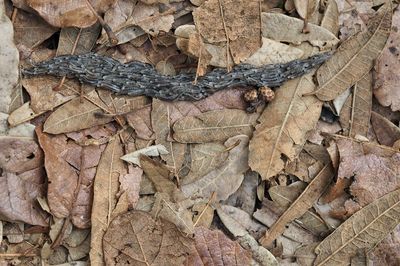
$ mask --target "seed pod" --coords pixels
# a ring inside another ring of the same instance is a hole
[[[262,99],[267,102],[271,102],[274,99],[275,95],[274,91],[270,88],[266,86],[259,88],[259,94]]]
[[[256,89],[253,89],[246,91],[243,96],[245,102],[249,102],[248,103],[257,101],[258,99],[258,91]]]

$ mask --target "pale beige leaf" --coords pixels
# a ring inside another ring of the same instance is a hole
[[[340,123],[343,128],[348,136],[354,137],[357,135],[367,136],[368,131],[369,127],[369,121],[371,116],[372,102],[372,73],[368,72],[367,74],[363,76],[361,80],[357,82],[354,86],[352,94],[348,97],[343,106],[340,112]]]
[[[321,171],[308,185],[302,193],[290,206],[269,229],[266,234],[261,240],[262,246],[268,246],[280,235],[284,232],[286,224],[287,224],[306,213],[309,208],[311,208],[315,201],[318,199],[329,184],[335,173],[333,167],[328,163]]]
[[[113,138],[108,144],[101,157],[97,170],[94,183],[94,191],[92,211],[91,221],[92,225],[91,241],[90,260],[92,265],[103,265],[103,254],[102,239],[113,217],[112,213],[117,204],[117,194],[119,187],[119,177],[126,174],[127,171],[123,162],[120,158],[123,154],[123,150],[120,142],[118,138]]]
[[[160,144],[156,145],[154,145],[126,154],[120,158],[123,160],[137,165],[140,166],[140,162],[139,158],[141,154],[143,154],[149,156],[158,156],[166,154],[168,154],[168,152],[164,146]]]
[[[308,19],[316,10],[319,5],[319,0],[294,0],[294,4],[297,12],[300,16],[300,17],[304,19]]]
[[[332,32],[336,37],[339,31],[339,13],[338,6],[336,0],[328,0],[325,8],[325,12],[321,21],[321,26]]]
[[[355,84],[359,80],[373,67],[374,61],[379,55],[384,47],[389,36],[391,28],[391,19],[392,15],[391,0],[378,11],[375,17],[370,20],[368,26],[368,30],[358,33],[341,44],[341,45],[332,57],[325,62],[317,71],[318,89],[314,92],[320,100],[326,101],[333,100],[348,88]]]
[[[258,113],[254,113],[250,114],[242,110],[230,109],[225,109],[223,110],[218,110],[206,112],[198,115],[185,117],[177,121],[173,126],[174,134],[173,136],[176,141],[184,143],[202,143],[216,141],[224,141],[233,136],[240,135],[244,135],[251,136],[254,126],[259,115]]]
[[[38,113],[31,109],[30,102],[27,102],[12,112],[8,117],[8,122],[11,127],[14,127],[30,120],[42,114],[44,112]]]
[[[48,118],[44,124],[44,132],[54,134],[58,134],[68,132],[76,131],[98,125],[104,124],[113,120],[113,117],[107,116],[100,116],[95,115],[104,113],[102,109],[97,105],[90,101],[86,99],[75,98],[65,104],[52,113]]]
[[[244,135],[239,135],[229,138],[225,143],[226,148],[234,146],[229,152],[229,156],[225,163],[215,170],[208,173],[208,174],[194,182],[183,186],[181,188],[185,195],[189,197],[198,197],[209,198],[213,192],[216,192],[216,200],[225,200],[238,189],[243,180],[244,173],[248,168],[248,137]]]
[[[172,125],[171,126],[172,120],[171,115],[182,117],[182,115],[176,110],[175,106],[171,103],[164,102],[160,100],[155,99],[152,104],[151,119],[153,131],[155,132],[156,138],[156,144],[160,144],[164,146],[167,150],[169,154],[161,154],[161,158],[166,162],[167,166],[173,169],[174,172],[178,172],[182,165],[184,159],[184,155],[185,145],[181,143],[177,143],[170,140],[169,141],[169,137]]]
[[[351,257],[355,256],[358,251],[367,251],[372,248],[385,238],[400,222],[400,190],[396,190],[376,200],[353,215],[337,228],[332,234],[327,237],[316,247],[315,252],[318,255],[313,265],[349,265]]]
[[[259,172],[264,180],[270,178],[275,175],[283,169],[285,164],[283,156],[290,161],[294,160],[300,152],[302,147],[306,140],[306,136],[307,132],[315,127],[321,112],[322,104],[316,97],[310,96],[302,97],[304,93],[311,92],[315,88],[310,74],[305,76],[289,81],[276,91],[275,100],[268,105],[259,119],[260,124],[256,126],[253,138],[250,142],[250,146],[249,163],[252,170]]]
[[[270,38],[277,41],[293,43],[294,44],[299,44],[303,42],[308,42],[317,47],[326,49],[335,46],[339,41],[333,33],[326,29],[320,26],[313,24],[309,23],[308,25],[309,33],[307,34],[302,33],[304,22],[300,19],[295,18],[287,16],[283,14],[275,13],[262,13],[262,33],[263,37]]]

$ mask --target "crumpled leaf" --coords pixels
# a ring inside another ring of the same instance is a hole
[[[104,236],[103,243],[104,257],[106,265],[124,265],[128,264],[135,265],[183,265],[186,258],[194,252],[194,241],[180,232],[175,225],[165,220],[161,219],[154,220],[150,214],[140,211],[131,211],[116,217],[111,223]]]
[[[287,82],[275,93],[275,100],[268,105],[258,120],[260,123],[256,127],[253,137],[250,142],[250,146],[249,163],[252,170],[259,172],[263,180],[269,179],[283,169],[286,160],[292,161],[296,158],[306,140],[307,132],[315,127],[321,112],[322,104],[318,99],[313,96],[301,96],[305,93],[313,91],[314,87],[310,74]]]
[[[348,88],[355,84],[359,80],[373,67],[374,60],[378,57],[385,45],[390,33],[392,17],[391,13],[392,9],[391,1],[388,1],[369,22],[367,31],[363,31],[358,33],[341,44],[341,45],[336,51],[334,55],[330,58],[318,69],[316,73],[319,87],[314,93],[321,100],[326,101],[333,100]]]
[[[348,132],[348,136],[354,137],[358,135],[367,137],[370,122],[372,105],[372,73],[369,72],[365,75],[354,85],[352,94],[348,97],[343,106],[340,112],[340,123],[344,130]]]
[[[17,49],[15,46],[13,36],[13,26],[10,20],[7,16],[5,12],[5,6],[3,1],[0,5],[0,30],[2,38],[0,45],[1,54],[0,55],[0,112],[7,114],[9,113],[9,108],[12,101],[11,96],[14,88],[18,82],[19,70],[18,66],[19,62],[19,54]]]
[[[55,27],[73,27],[86,28],[92,25],[97,22],[97,18],[90,8],[87,5],[86,1],[75,0],[73,1],[59,1],[27,0],[28,6],[32,8],[40,14],[47,22]],[[91,0],[90,2],[93,8],[99,13],[103,13],[114,4],[117,0]]]
[[[218,230],[212,230],[202,227],[196,227],[195,232],[195,250],[188,258],[186,264],[189,265],[224,265],[229,266],[238,265],[250,265],[251,257],[251,253],[243,249],[238,243],[231,240],[223,233]]]
[[[313,24],[309,23],[308,26],[309,33],[305,34],[301,32],[305,23],[300,19],[295,18],[287,16],[283,14],[275,13],[262,13],[261,17],[262,21],[262,33],[263,37],[269,38],[278,41],[284,42],[288,42],[299,45],[302,42],[308,42],[317,47],[325,49],[331,48],[337,44],[339,40],[337,39],[335,35],[328,30],[320,26]]]
[[[139,159],[140,155],[154,156],[158,156],[168,154],[168,152],[164,146],[160,144],[156,145],[155,145],[144,148],[143,149],[137,150],[131,153],[126,154],[119,159],[121,159],[125,161],[130,162],[139,166],[140,166],[140,161]]]
[[[196,198],[195,197],[209,198],[214,191],[216,193],[215,200],[225,200],[238,189],[243,180],[244,173],[248,168],[248,137],[244,135],[239,135],[234,137],[229,138],[224,144],[227,148],[234,146],[229,152],[226,162],[218,168],[208,173],[208,174],[192,183],[184,185],[181,188],[184,194],[188,197]]]
[[[111,139],[101,157],[97,170],[93,187],[94,192],[91,219],[92,226],[91,237],[91,241],[90,260],[93,265],[103,265],[103,244],[102,246],[103,237],[112,220],[119,213],[114,213],[114,210],[117,206],[117,194],[119,187],[119,179],[121,175],[125,175],[127,171],[123,162],[120,158],[123,154],[123,150],[119,139],[115,137],[116,138]]]
[[[398,29],[400,28],[400,10],[398,6],[394,12],[392,20],[392,29],[387,43],[374,68],[376,72],[375,78],[376,78],[374,85],[374,95],[381,105],[386,106],[391,106],[392,111],[396,111],[400,110],[400,94],[398,89],[398,85],[400,82],[400,75],[398,71],[400,65],[399,60],[400,56],[399,52],[400,48],[400,33]]]
[[[351,257],[355,256],[358,251],[371,249],[390,233],[400,222],[400,190],[396,190],[376,200],[353,215],[337,228],[332,234],[327,237],[316,247],[315,252],[317,255],[314,265],[349,265]]]
[[[193,18],[197,29],[201,36],[209,43],[223,43],[229,53],[226,60],[229,67],[232,60],[236,65],[249,57],[252,54],[261,46],[260,25],[260,11],[259,2],[255,0],[248,1],[244,0],[225,0],[221,1],[213,0],[209,0],[199,7],[193,13]]]
[[[231,137],[243,134],[249,136],[252,134],[254,125],[259,115],[258,113],[249,114],[244,111],[232,109],[226,109],[222,110],[217,110],[208,112],[193,116],[186,116],[174,123],[173,128],[174,133],[173,137],[176,141],[184,143],[202,143],[216,141],[224,141]]]
[[[37,167],[39,168],[32,169],[19,174],[3,171],[0,177],[0,199],[2,203],[0,205],[0,215],[3,220],[14,221],[19,221],[33,225],[48,226],[47,215],[40,207],[37,201],[37,197],[43,197],[45,193],[45,173],[43,167]]]
[[[127,197],[130,207],[131,208],[135,207],[139,199],[140,185],[142,178],[143,171],[141,168],[137,167],[129,166],[128,169],[128,173],[124,175],[121,175],[119,179],[121,184],[121,191],[123,191],[127,193]]]
[[[327,164],[321,171],[308,185],[304,190],[298,197],[289,207],[269,229],[266,233],[264,237],[260,240],[263,246],[268,246],[286,229],[285,226],[292,221],[300,217],[307,212],[307,210],[311,208],[314,203],[321,195],[329,184],[333,177],[335,173],[333,168],[331,164]]]

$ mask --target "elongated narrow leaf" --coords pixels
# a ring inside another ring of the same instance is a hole
[[[242,110],[230,109],[223,110],[219,110],[211,111],[194,116],[185,117],[175,123],[173,127],[174,133],[173,138],[179,142],[188,143],[202,143],[216,141],[224,141],[231,137],[243,134],[249,136],[252,134],[254,125],[259,115],[258,113],[249,114]]]
[[[336,265],[349,265],[351,257],[355,256],[358,251],[367,251],[372,248],[378,243],[400,223],[400,190],[396,190],[384,196],[363,208],[348,219],[331,234],[327,237],[316,247],[315,252],[318,255],[313,265]]]
[[[369,22],[367,31],[357,33],[356,35],[343,42],[334,55],[323,64],[317,71],[317,77],[319,88],[314,92],[320,100],[326,101],[333,100],[348,88],[355,84],[359,80],[372,68],[374,61],[379,55],[383,49],[389,36],[391,28],[392,6],[389,0]]]
[[[265,246],[269,246],[273,240],[274,240],[280,235],[281,235],[286,228],[285,226],[292,221],[297,218],[301,217],[308,209],[312,207],[313,203],[320,197],[322,193],[330,182],[334,174],[334,170],[331,164],[327,164],[320,172],[310,183],[303,192],[283,214],[279,218],[267,232],[264,238],[262,238],[261,243]]]
[[[310,74],[288,82],[276,91],[276,96],[274,101],[268,105],[259,119],[260,124],[256,126],[253,138],[250,142],[250,146],[249,163],[252,170],[259,172],[264,180],[270,178],[275,175],[284,168],[286,158],[291,161],[297,156],[306,140],[306,135],[308,131],[314,128],[320,115],[322,104],[315,96],[301,96],[305,93],[313,91],[315,87]]]
[[[361,80],[357,82],[354,86],[352,95],[347,99],[342,108],[340,114],[340,123],[343,128],[348,132],[349,137],[354,137],[357,135],[367,136],[371,116],[372,102],[372,73],[368,72],[367,74],[363,76]]]

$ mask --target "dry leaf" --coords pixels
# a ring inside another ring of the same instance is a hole
[[[327,1],[326,2],[325,11],[323,17],[321,21],[321,27],[325,28],[331,32],[336,36],[338,35],[339,29],[339,23],[338,19],[339,17],[339,13],[338,6],[336,0],[329,0]]]
[[[137,165],[140,166],[140,161],[139,159],[140,155],[154,156],[158,156],[168,154],[168,152],[164,146],[160,144],[151,146],[138,150],[137,150],[131,153],[126,154],[119,159],[121,159],[127,162],[129,162]]]
[[[301,18],[306,19],[310,18],[314,12],[315,12],[319,5],[319,0],[306,0],[308,1],[300,0],[294,0],[294,4],[297,12]]]
[[[192,183],[184,185],[181,188],[184,194],[188,197],[197,198],[195,197],[209,198],[214,191],[216,194],[216,201],[225,200],[238,189],[243,180],[243,174],[248,168],[248,137],[244,135],[240,135],[230,138],[224,143],[227,148],[234,146],[229,150],[229,154],[225,163],[218,168],[210,172],[206,175]]]
[[[315,201],[318,199],[329,184],[333,177],[335,173],[333,167],[328,163],[321,171],[308,185],[301,194],[290,206],[269,229],[266,234],[261,240],[262,246],[268,246],[286,229],[285,225],[294,220],[302,216],[307,210],[311,208]]]
[[[339,41],[333,33],[323,27],[308,23],[309,33],[305,34],[301,32],[305,23],[300,19],[295,18],[287,16],[283,14],[273,13],[262,13],[261,20],[262,18],[262,33],[263,37],[272,39],[277,41],[286,42],[292,43],[297,45],[303,42],[308,42],[314,46],[325,49],[328,49],[336,45]]]
[[[343,106],[340,112],[340,123],[343,128],[348,136],[354,137],[358,135],[367,136],[370,122],[372,105],[372,73],[368,72],[367,74],[362,77],[360,81],[359,81],[354,85],[352,94],[348,97]]]
[[[379,114],[375,112],[372,112],[371,121],[371,123],[377,138],[380,144],[385,145],[391,147],[396,141],[400,139],[400,128],[384,117]]]
[[[101,116],[104,112],[99,106],[90,101],[86,99],[75,98],[63,105],[55,111],[49,116],[44,124],[44,132],[54,134],[58,134],[68,132],[77,131],[83,129],[89,128],[98,125],[106,124],[115,118],[108,116]],[[100,101],[95,91],[93,91],[90,95]]]
[[[400,76],[398,72],[399,66],[400,36],[399,27],[400,29],[400,10],[398,6],[394,12],[392,20],[392,29],[387,43],[382,53],[375,66],[376,74],[376,79],[374,85],[374,94],[379,103],[385,106],[391,106],[392,111],[396,111],[400,110],[400,94],[398,89],[398,85],[400,81]]]
[[[238,64],[249,57],[252,54],[261,46],[260,25],[260,9],[259,2],[255,0],[248,1],[244,0],[237,1],[229,0],[218,1],[216,0],[209,0],[199,7],[193,12],[193,17],[197,30],[207,43],[224,43],[229,54],[226,60],[229,67],[231,61]]]
[[[119,180],[121,184],[121,191],[125,192],[127,193],[127,197],[130,207],[130,208],[134,208],[136,205],[139,198],[140,186],[142,178],[143,171],[141,168],[137,167],[129,166],[128,169],[128,173],[120,176]]]
[[[90,52],[93,48],[95,44],[101,29],[100,23],[97,23],[92,26],[87,28],[82,29],[71,27],[61,29],[59,41],[57,49],[57,55],[76,54],[82,54]]]
[[[135,110],[131,112],[126,115],[126,119],[129,125],[135,130],[137,137],[142,139],[149,140],[154,138],[154,133],[152,129],[151,120],[151,106],[146,107]]]
[[[400,190],[396,190],[376,200],[353,215],[348,219],[330,235],[326,238],[316,247],[315,252],[318,255],[313,265],[349,265],[351,257],[355,256],[358,251],[371,249],[390,233],[396,227],[400,221]]]
[[[59,1],[27,0],[28,6],[32,8],[36,11],[50,24],[56,27],[76,27],[85,28],[90,26],[97,22],[97,18],[95,15],[87,5],[86,1],[81,1],[77,0],[71,1]],[[96,11],[96,12],[103,13],[113,5],[117,0],[91,0],[90,2],[92,6]]]
[[[174,123],[173,127],[174,133],[173,137],[176,141],[184,143],[202,143],[216,141],[224,141],[229,138],[234,136],[243,134],[249,136],[252,134],[254,125],[259,115],[258,113],[249,114],[244,111],[232,109],[226,109],[222,110],[217,110],[208,112],[193,116],[188,116],[181,119]]]
[[[212,230],[202,227],[196,227],[195,232],[195,246],[196,250],[187,258],[186,265],[214,265],[229,266],[250,265],[251,257],[251,253],[243,249],[238,243],[231,240],[223,233],[218,230]]]
[[[18,82],[19,70],[18,66],[19,62],[18,63],[19,54],[17,49],[15,46],[13,38],[13,26],[10,20],[7,16],[5,12],[5,8],[4,3],[0,3],[0,30],[2,38],[0,45],[1,54],[0,55],[0,112],[7,114],[9,113],[9,108],[12,101],[11,96],[14,89]]]
[[[399,257],[398,255],[400,251],[400,225],[398,225],[395,230],[388,235],[386,239],[384,239],[381,243],[376,246],[372,252],[368,254],[368,258],[372,260],[374,264],[379,265],[395,266],[399,264]]]
[[[110,140],[100,159],[96,174],[95,181],[93,187],[94,192],[91,219],[92,226],[91,237],[91,241],[90,260],[93,265],[103,265],[103,244],[102,246],[103,237],[107,229],[115,215],[113,212],[117,204],[117,194],[119,187],[119,179],[121,175],[125,175],[127,172],[123,161],[119,159],[123,154],[122,146],[118,138],[115,138]]]
[[[341,44],[333,56],[324,63],[317,71],[318,89],[313,93],[321,100],[326,101],[333,100],[348,88],[355,84],[359,80],[373,67],[374,60],[378,57],[385,45],[389,35],[391,27],[392,15],[391,0],[377,12],[376,16],[369,21],[368,30],[358,33]]]
[[[162,219],[154,220],[152,216],[147,213],[140,211],[132,211],[127,213],[117,216],[110,225],[102,240],[105,260],[106,265],[125,265],[129,264],[134,265],[183,265],[186,258],[194,252],[194,244],[192,239],[183,235],[173,224]]]
[[[225,162],[229,154],[227,148],[223,144],[217,143],[205,143],[201,144],[193,144],[189,146],[190,150],[190,167],[189,172],[180,183],[184,185],[193,182],[199,178],[207,174],[211,171],[218,167]]]
[[[307,132],[314,128],[320,115],[322,104],[319,100],[312,96],[302,97],[304,93],[311,92],[315,87],[311,79],[311,74],[289,81],[276,91],[275,100],[268,105],[258,120],[260,122],[257,126],[250,144],[249,164],[252,170],[259,172],[263,180],[269,179],[281,171],[284,167],[286,160],[291,161],[296,158],[305,142]]]

